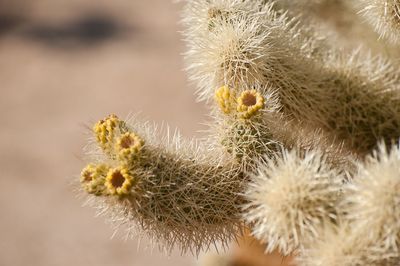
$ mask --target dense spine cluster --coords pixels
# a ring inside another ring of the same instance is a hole
[[[386,39],[395,44],[400,44],[400,0],[360,0],[356,2],[356,3],[360,11],[369,23],[373,26],[376,31],[381,37]]]
[[[341,192],[341,185],[343,181],[339,172],[329,167],[321,153],[309,153],[302,156],[293,152],[284,152],[281,158],[268,159],[267,164],[259,166],[258,174],[254,176],[249,189],[246,193],[249,202],[243,217],[253,226],[254,236],[266,243],[266,251],[271,252],[278,248],[283,255],[289,255],[302,246],[306,240],[317,236],[318,228],[326,223],[335,223],[339,212],[337,205]]]
[[[340,221],[337,225],[320,230],[318,238],[313,241],[306,242],[304,249],[299,257],[299,265],[321,265],[331,266],[342,265],[355,266],[362,265],[391,266],[398,265],[400,260],[399,246],[400,242],[400,195],[399,191],[400,181],[400,149],[395,145],[389,152],[382,143],[378,150],[368,157],[365,163],[358,163],[358,170],[353,180],[343,186],[343,195],[337,206],[341,212]]]

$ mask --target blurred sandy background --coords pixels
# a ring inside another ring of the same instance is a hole
[[[0,265],[52,265],[131,265],[135,266],[148,265],[195,265],[195,260],[191,256],[183,257],[176,252],[169,258],[155,250],[146,250],[147,242],[143,241],[139,248],[135,240],[124,241],[120,235],[110,240],[113,230],[100,218],[95,218],[93,209],[81,206],[83,201],[76,198],[68,184],[69,180],[78,174],[84,165],[81,149],[86,142],[87,132],[85,126],[110,113],[123,117],[132,112],[141,111],[146,118],[158,122],[167,121],[173,127],[178,127],[186,137],[194,136],[196,131],[202,128],[198,123],[205,119],[205,108],[196,102],[183,69],[182,53],[185,49],[178,31],[181,5],[167,0],[0,0],[0,190]]]

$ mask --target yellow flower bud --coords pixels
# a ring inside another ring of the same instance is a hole
[[[103,150],[110,153],[113,141],[114,141],[115,131],[119,126],[121,122],[117,116],[115,115],[110,115],[108,117],[97,122],[93,128],[94,134],[95,132],[96,139],[100,146]]]
[[[133,184],[133,178],[130,174],[128,169],[123,167],[117,167],[119,168],[114,168],[109,170],[107,176],[106,175],[105,185],[109,194],[114,195],[124,196],[130,194],[130,190]]]
[[[227,114],[229,114],[232,110],[232,106],[234,103],[234,94],[230,89],[228,86],[225,85],[221,87],[215,92],[215,99],[223,112]]]
[[[237,110],[242,118],[247,119],[251,117],[257,113],[258,111],[264,107],[264,98],[260,93],[253,89],[254,90],[247,90],[242,92],[240,96],[237,100]]]
[[[133,156],[138,154],[142,148],[144,143],[144,141],[138,136],[134,133],[130,132],[126,132],[119,137],[116,144],[116,150],[118,153],[119,159],[125,161],[130,161],[133,157]]]
[[[108,165],[103,164],[97,165],[93,164],[89,164],[82,170],[80,179],[82,187],[90,194],[92,194],[99,195],[104,194],[105,189],[104,185],[105,179],[105,177],[109,169]]]

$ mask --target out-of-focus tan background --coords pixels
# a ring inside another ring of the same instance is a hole
[[[134,266],[149,265],[195,265],[195,258],[174,252],[169,258],[156,250],[146,249],[148,243],[144,240],[139,247],[136,240],[124,241],[120,235],[110,240],[113,232],[110,226],[105,224],[103,218],[94,218],[95,211],[88,207],[82,207],[82,200],[78,199],[68,184],[84,165],[82,150],[87,138],[86,126],[112,112],[122,117],[132,112],[142,111],[144,117],[159,123],[166,121],[173,127],[178,127],[185,136],[192,137],[202,126],[197,124],[207,118],[204,106],[195,102],[193,87],[189,86],[183,67],[184,44],[181,40],[179,20],[182,5],[167,0],[0,0],[0,212],[0,265],[13,266],[130,265]]]

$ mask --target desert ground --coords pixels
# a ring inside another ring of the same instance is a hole
[[[194,90],[185,74],[182,54],[185,49],[180,32],[182,26],[178,23],[182,4],[167,0],[0,0],[0,174],[0,214],[0,265],[10,266],[133,265],[171,265],[178,266],[195,265],[196,261],[191,255],[181,256],[177,250],[169,257],[150,246],[146,240],[133,239],[125,241],[123,235],[119,234],[112,238],[113,230],[103,219],[95,216],[95,210],[82,206],[83,202],[70,187],[71,180],[78,178],[80,171],[85,164],[83,151],[92,123],[110,113],[125,117],[132,113],[140,112],[143,118],[159,123],[166,122],[173,128],[178,128],[185,137],[199,136],[198,131],[205,128],[200,123],[207,119],[205,106],[195,101]]]

